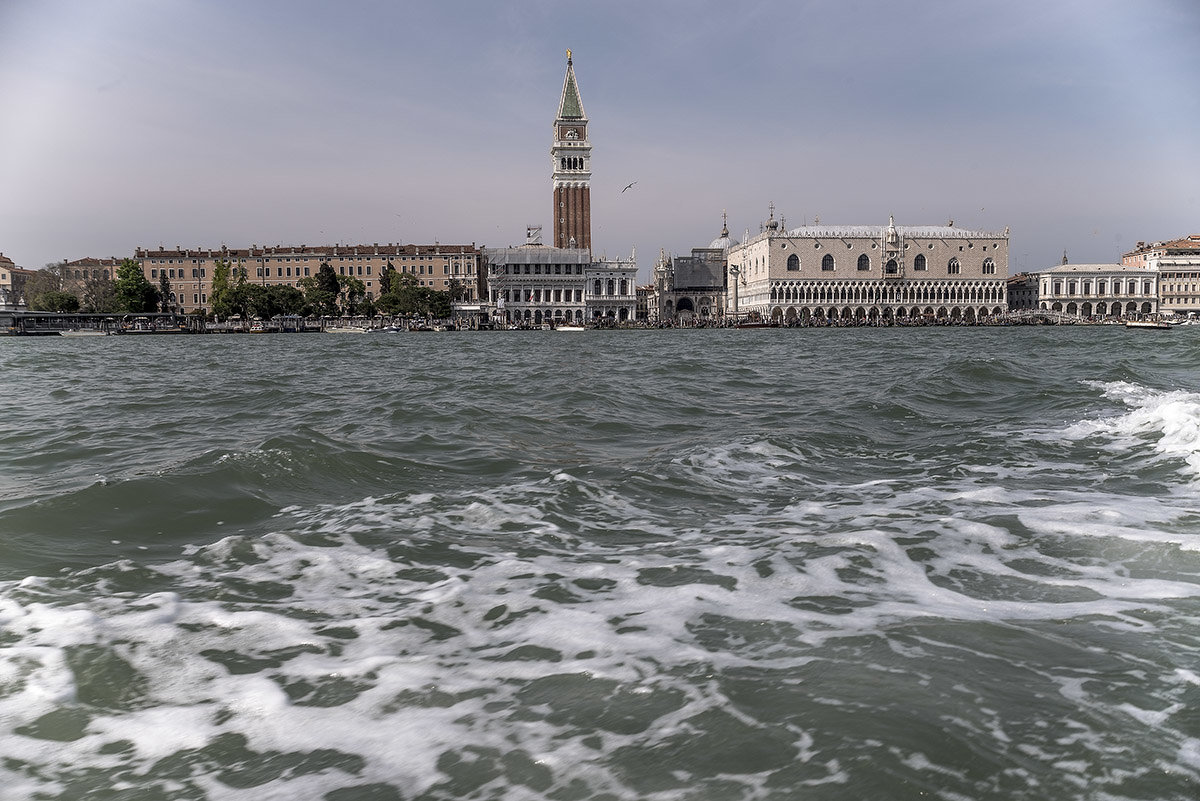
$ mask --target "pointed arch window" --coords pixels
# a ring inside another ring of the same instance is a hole
[[[830,254],[825,254],[822,260],[822,271],[833,271],[835,267],[834,257]]]
[[[994,261],[990,256],[983,261],[983,274],[987,274],[992,275],[996,274],[996,266]]]
[[[924,254],[917,254],[913,262],[913,267],[914,271],[927,271],[927,262]]]
[[[800,260],[796,254],[790,254],[787,260],[786,269],[789,271],[800,271]]]
[[[960,274],[960,264],[958,258],[952,258],[948,264],[948,274],[953,275]]]
[[[857,269],[860,271],[865,271],[870,270],[870,258],[865,254],[860,254],[857,261]]]
[[[889,259],[885,266],[885,275],[898,275],[898,265],[895,259]]]

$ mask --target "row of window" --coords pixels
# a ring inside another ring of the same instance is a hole
[[[275,268],[277,277],[298,277],[311,275],[311,268],[296,266],[294,274],[292,266]],[[420,275],[427,274],[425,265],[407,265],[402,265],[398,272]],[[170,279],[187,277],[183,268],[165,268],[160,271]],[[338,265],[339,275],[355,275],[354,265],[347,266]],[[372,265],[363,265],[357,265],[357,275],[372,275]],[[206,278],[206,268],[191,268],[191,278]],[[256,277],[270,277],[270,267],[256,267]],[[236,277],[240,273],[244,278],[249,274],[246,267],[234,267],[231,274]],[[156,268],[151,268],[151,278],[159,278],[161,272]],[[443,274],[450,274],[449,267],[443,264]],[[429,265],[428,274],[434,275],[433,265]],[[75,277],[79,277],[78,270]],[[104,277],[108,277],[106,270]]]
[[[827,253],[823,257],[821,263],[821,270],[827,272],[836,271],[836,261],[832,254]],[[924,254],[917,254],[913,260],[913,270],[919,272],[928,271],[928,263]],[[856,265],[857,271],[871,271],[871,258],[865,253],[859,255]],[[792,253],[787,260],[786,267],[787,271],[801,271],[801,264],[798,255]],[[947,264],[947,275],[953,275],[961,274],[961,264],[956,257],[950,259]],[[996,275],[996,266],[994,260],[989,257],[983,261],[982,270],[983,274]],[[889,259],[885,265],[885,275],[896,275],[900,271],[896,259]]]
[[[951,286],[946,284],[889,286],[867,285],[852,286],[836,285],[831,283],[805,286],[791,286],[773,287],[770,292],[770,301],[776,302],[815,303],[846,302],[885,303],[938,302],[979,302],[996,303],[1004,300],[1004,288],[997,286]]]
[[[385,260],[396,260],[404,262],[411,260],[409,256],[331,256],[327,258],[313,257],[287,257],[277,256],[271,257],[250,258],[251,261],[266,262],[274,261],[281,262],[290,262],[294,260],[298,262],[317,261],[359,261],[376,259]],[[413,261],[441,259],[445,261],[448,257],[437,255],[418,255],[410,257]],[[176,259],[149,259],[150,264],[176,264]],[[247,259],[236,259],[237,264],[244,264]],[[180,258],[177,263],[182,264],[187,263],[187,259]],[[200,260],[194,258],[189,261],[193,264],[198,264]],[[459,266],[460,262],[454,262],[454,266]],[[230,259],[230,264],[235,260]]]
[[[574,302],[583,302],[582,289],[557,289],[525,288],[519,289],[504,290],[503,295],[506,302],[518,302],[523,299],[527,302],[571,302],[573,292]],[[628,279],[609,279],[605,280],[597,278],[593,283],[593,296],[604,296],[625,295],[629,294],[630,284]]]
[[[504,290],[503,295],[505,302],[558,303],[583,303],[583,289],[524,289]]]
[[[1104,280],[1099,280],[1096,284],[1097,290],[1095,294],[1100,295],[1110,294],[1109,289],[1111,285],[1111,295],[1129,295],[1138,294],[1138,279],[1130,279],[1127,283],[1119,280],[1114,280],[1110,283]],[[1065,283],[1068,295],[1092,295],[1092,281],[1069,281]],[[1054,281],[1051,286],[1043,285],[1043,294],[1063,295],[1064,281]],[[1143,280],[1141,294],[1148,295],[1153,294],[1153,286],[1151,281]],[[1128,287],[1123,292],[1123,287]]]
[[[161,275],[165,275],[169,278],[178,278],[182,279],[186,277],[184,268],[174,269],[176,268],[161,269]],[[206,277],[206,268],[192,268],[191,273],[191,278],[202,278]],[[151,278],[156,278],[160,277],[160,269],[151,268]],[[237,274],[236,267],[232,272],[233,276]]]
[[[523,267],[523,274],[543,274],[543,265],[537,264],[531,265],[527,264],[523,265],[503,265],[503,274],[522,274]],[[545,274],[564,274],[568,275],[573,274],[582,275],[584,264],[569,265],[555,264],[553,265],[545,265]]]

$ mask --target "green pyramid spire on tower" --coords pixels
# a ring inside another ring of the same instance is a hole
[[[586,117],[575,78],[570,50],[568,50],[567,68],[558,115],[559,119],[586,119]]]

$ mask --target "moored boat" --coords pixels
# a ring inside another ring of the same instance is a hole
[[[1165,321],[1137,320],[1129,320],[1125,322],[1125,327],[1131,329],[1143,329],[1170,330],[1173,326],[1169,323]]]
[[[105,336],[109,335],[107,331],[96,329],[74,329],[70,330],[63,330],[58,332],[60,336],[67,337],[84,337]]]

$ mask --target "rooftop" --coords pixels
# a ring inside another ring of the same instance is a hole
[[[888,225],[826,225],[816,224],[789,229],[786,234],[792,237],[821,238],[880,238],[888,231]],[[968,229],[951,226],[904,226],[896,225],[896,231],[902,238],[923,239],[1005,239],[1009,236],[1008,232],[992,232]]]
[[[1043,274],[1091,273],[1134,273],[1143,274],[1149,272],[1143,268],[1118,264],[1064,264],[1042,271]]]

